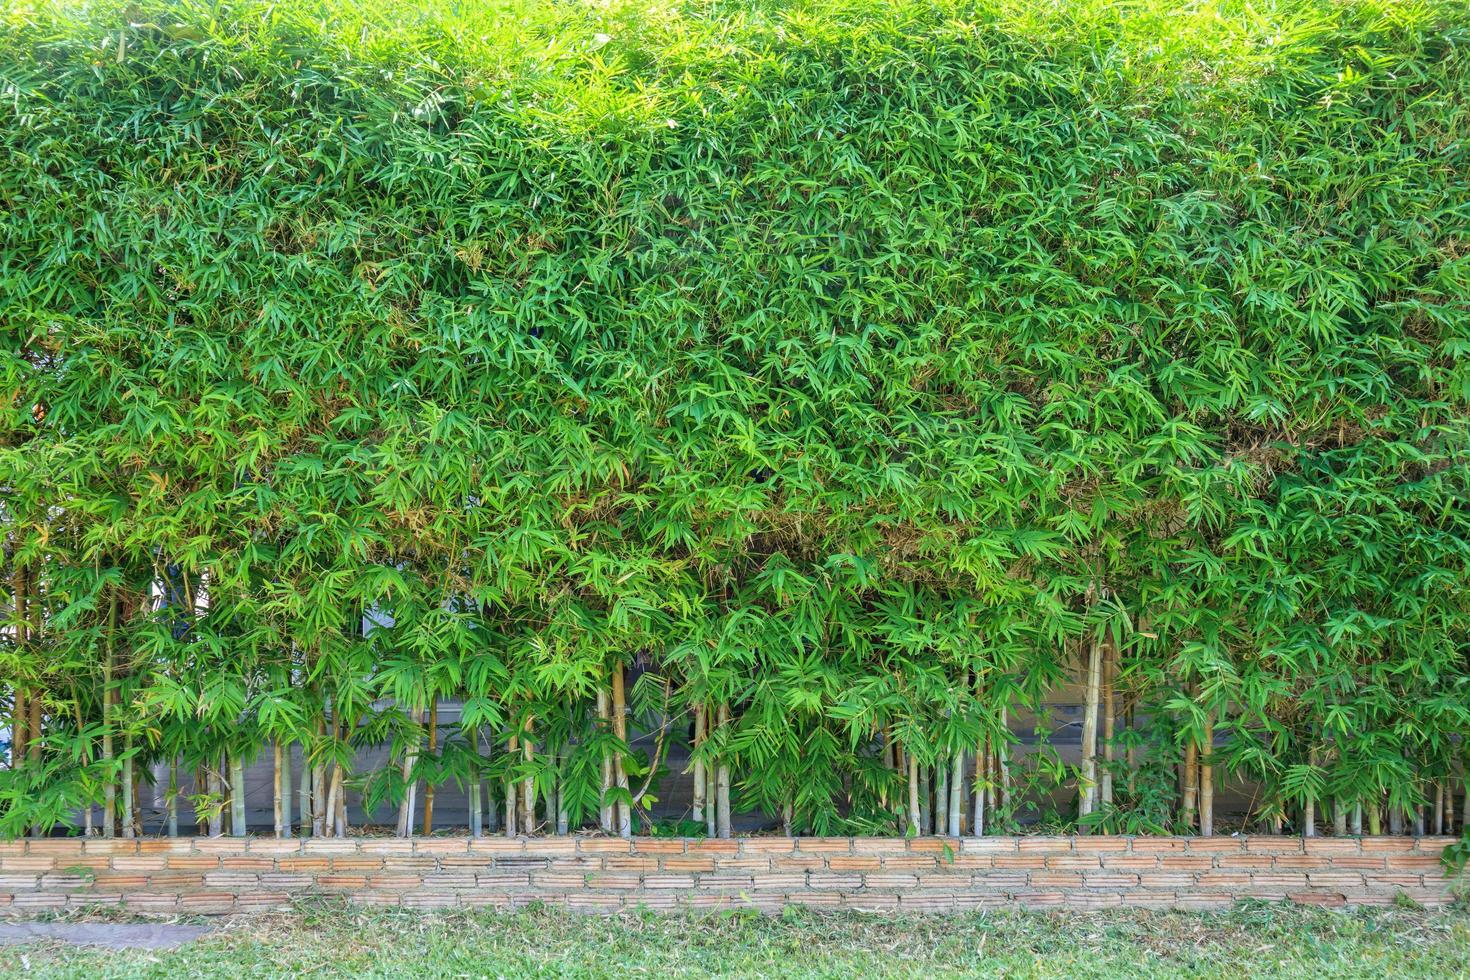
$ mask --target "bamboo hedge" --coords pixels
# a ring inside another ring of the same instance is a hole
[[[1254,787],[1242,825],[1307,833],[1456,828],[1463,819],[1470,690],[1470,14],[1460,1],[878,0],[458,3],[327,0],[12,0],[0,14],[0,524],[5,582],[0,698],[12,745],[0,777],[0,833],[140,833],[139,796],[163,772],[168,800],[190,799],[205,832],[244,831],[243,766],[274,759],[276,833],[346,834],[348,792],[415,833],[445,783],[471,786],[474,833],[492,807],[506,833],[731,833],[731,812],[763,811],[790,833],[1212,832],[1214,791],[1227,777]],[[1048,704],[1071,689],[1083,706],[1080,762],[1048,744]],[[661,783],[693,776],[695,804],[673,827],[652,825]],[[1020,751],[1016,721],[1024,716],[1044,737]],[[458,725],[436,723],[447,700],[463,703]]]

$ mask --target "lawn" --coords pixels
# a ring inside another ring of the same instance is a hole
[[[1435,978],[1470,975],[1470,912],[1425,912],[1404,908],[1341,912],[1252,904],[1219,913],[1131,912],[1081,914],[994,913],[939,917],[828,914],[589,917],[536,908],[514,914],[475,912],[429,914],[388,911],[357,912],[329,906],[306,906],[291,914],[221,919],[216,935],[171,951],[104,951],[43,944],[4,948],[0,969],[8,975],[51,977],[343,975],[477,977],[723,976],[860,977],[976,974],[1012,977],[1114,977],[1217,976]]]

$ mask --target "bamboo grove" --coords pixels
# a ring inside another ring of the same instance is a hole
[[[868,0],[445,4],[12,0],[0,15],[0,513],[4,582],[0,704],[12,745],[0,777],[0,833],[141,833],[139,795],[164,778],[174,833],[181,799],[206,833],[243,832],[243,767],[273,771],[276,833],[347,834],[349,794],[407,835],[432,825],[435,789],[468,787],[472,833],[732,833],[732,814],[761,813],[790,833],[1202,832],[1224,829],[1212,799],[1226,780],[1250,789],[1232,825],[1308,834],[1458,829],[1466,814],[1470,664],[1470,14],[1460,2]],[[1059,752],[1054,707],[1081,703],[1081,758]],[[693,778],[693,806],[656,818],[663,787]]]

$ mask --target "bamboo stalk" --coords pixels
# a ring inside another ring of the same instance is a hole
[[[330,833],[326,836],[345,837],[345,807],[344,770],[340,762],[332,765],[325,809],[326,818],[330,823]]]
[[[920,790],[919,767],[917,758],[912,751],[906,748],[908,775],[908,815],[909,827],[908,832],[910,836],[917,836],[922,834],[922,815],[920,801]]]
[[[569,810],[567,800],[566,780],[559,777],[557,785],[556,831],[559,836],[566,836],[569,832]]]
[[[602,832],[609,835],[613,832],[615,818],[613,805],[609,797],[614,784],[612,753],[604,751],[601,757],[601,802],[599,814],[599,825]],[[607,730],[612,731],[610,699],[606,687],[599,685],[597,692],[597,715]]]
[[[705,818],[706,780],[704,763],[699,754],[706,736],[706,718],[703,703],[694,707],[694,731],[693,742],[695,758],[692,763],[693,781],[692,820],[697,823],[703,823]]]
[[[1085,697],[1081,743],[1081,767],[1078,794],[1078,811],[1079,821],[1095,811],[1097,800],[1097,769],[1096,764],[1102,649],[1102,643],[1098,641],[1090,644],[1085,676]],[[1079,822],[1078,833],[1088,833],[1090,829],[1086,823]]]
[[[1007,706],[1003,703],[1000,708],[999,722],[1001,734],[994,742],[995,768],[997,785],[996,804],[998,808],[1008,807],[1010,803],[1011,780],[1008,759],[1009,747],[1007,737],[1009,730],[1007,714]]]
[[[432,834],[435,791],[435,784],[431,781],[426,781],[423,802],[423,822],[422,833],[426,836]],[[437,695],[431,696],[428,712],[428,740],[427,751],[432,756],[437,749],[438,711]]]
[[[239,752],[230,753],[231,834],[236,837],[244,837],[247,833],[247,825],[244,770],[243,760]]]
[[[625,684],[622,664],[615,661],[611,669],[612,716],[614,732],[619,742],[613,761],[614,775],[617,788],[625,794],[631,793],[623,758],[623,751],[628,745],[627,737]],[[618,801],[616,808],[617,835],[626,838],[631,837],[632,822],[628,799]]]
[[[417,711],[410,720],[414,723],[401,764],[401,775],[405,785],[405,795],[400,805],[396,835],[404,838],[412,836],[415,820],[417,780],[414,776],[413,771],[417,764],[419,752],[420,734],[417,727],[421,720]]]
[[[960,751],[952,753],[951,769],[948,779],[948,824],[946,831],[949,837],[959,837],[962,830],[964,753]]]
[[[482,781],[479,770],[477,769],[471,773],[468,788],[468,827],[471,838],[477,839],[483,837],[483,816]],[[480,751],[480,734],[477,727],[468,732],[471,750],[478,762]]]
[[[716,784],[717,837],[728,838],[732,836],[730,795],[731,781],[729,768],[723,753],[717,765]],[[728,703],[721,702],[718,709],[718,724],[721,730],[726,730],[730,721],[730,712]]]
[[[292,799],[292,755],[290,742],[285,742],[282,746],[279,780],[280,804],[282,819],[282,836],[286,838],[293,838]]]
[[[1192,737],[1186,746],[1183,764],[1183,784],[1181,814],[1181,821],[1186,829],[1193,830],[1196,825],[1199,780],[1198,759],[1198,747]]]
[[[941,759],[936,764],[934,771],[934,780],[935,784],[934,793],[935,802],[934,807],[934,831],[936,835],[947,834],[949,822],[949,787],[948,782],[951,765],[947,764],[946,760]]]
[[[1114,745],[1116,724],[1115,677],[1118,653],[1112,643],[1104,645],[1102,671],[1102,691],[1103,705],[1101,746],[1103,757],[1100,780],[1100,804],[1110,807],[1114,800],[1114,785],[1113,766],[1115,759]]]
[[[223,791],[222,782],[218,769],[218,757],[210,759],[207,764],[206,779],[207,790],[210,800],[209,814],[207,820],[207,832],[209,837],[218,837],[223,835]]]
[[[126,839],[137,837],[136,828],[134,766],[131,735],[126,735],[122,782],[123,791],[122,810],[122,836]]]
[[[298,799],[298,808],[301,837],[310,837],[313,831],[311,817],[312,810],[311,783],[311,768],[309,760],[309,747],[307,742],[302,741],[302,764],[299,778]]]
[[[1308,795],[1304,802],[1303,809],[1303,837],[1317,837],[1316,822],[1316,813],[1315,798]],[[1311,750],[1308,759],[1309,765],[1316,766],[1315,750]]]
[[[103,838],[110,839],[116,835],[116,777],[112,770],[115,753],[113,726],[116,714],[113,707],[116,694],[112,687],[115,668],[115,635],[118,613],[116,596],[109,591],[107,639],[105,643],[104,666],[104,678],[102,698],[103,712],[103,737],[102,756],[105,763],[106,779],[104,787],[103,818]]]
[[[1203,753],[1200,758],[1199,781],[1199,803],[1200,807],[1199,828],[1200,835],[1206,837],[1214,836],[1214,784],[1212,763],[1214,747],[1213,713],[1207,716],[1203,734]]]
[[[167,820],[166,831],[168,837],[176,839],[179,835],[179,808],[178,804],[179,788],[177,759],[170,761],[167,803]]]
[[[30,716],[25,747],[29,764],[34,767],[40,766],[43,741],[43,699],[39,694],[33,693],[28,699]]]
[[[528,716],[524,724],[524,733],[521,739],[522,758],[526,764],[526,773],[522,778],[520,790],[520,818],[521,832],[525,835],[532,835],[538,830],[535,809],[535,788],[534,779],[531,773],[531,765],[534,760],[534,744],[532,738],[532,718]]]
[[[508,767],[504,782],[504,835],[512,838],[517,836],[517,822],[518,802],[517,783],[512,768]],[[519,757],[519,738],[512,733],[507,742],[507,754],[512,763]]]
[[[933,823],[933,814],[931,806],[930,766],[920,765],[919,770],[919,801],[920,805],[919,820],[919,835],[932,835]]]
[[[976,769],[973,793],[973,806],[972,831],[976,837],[985,835],[987,826],[986,813],[990,759],[991,755],[987,738],[982,738],[976,750]]]
[[[717,765],[707,765],[705,773],[706,783],[706,798],[705,823],[707,836],[713,838],[718,836],[718,805]]]
[[[278,839],[284,839],[285,835],[283,819],[282,801],[285,794],[282,787],[282,777],[283,771],[282,758],[283,754],[282,745],[279,739],[274,739],[273,744],[273,782],[272,786],[273,806],[273,828],[274,836]]]

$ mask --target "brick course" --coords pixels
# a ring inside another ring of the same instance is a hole
[[[1212,838],[1034,837],[884,839],[880,838],[751,838],[732,840],[557,838],[278,840],[267,838],[0,841],[0,915],[19,916],[72,908],[120,905],[135,912],[213,914],[285,908],[301,897],[331,895],[364,905],[433,908],[456,906],[520,907],[536,902],[577,910],[754,908],[769,911],[788,905],[885,911],[953,911],[990,908],[1213,908],[1252,898],[1331,906],[1391,903],[1401,896],[1428,906],[1450,902],[1454,883],[1443,874],[1438,857],[1453,838],[1312,839],[1261,836]]]

